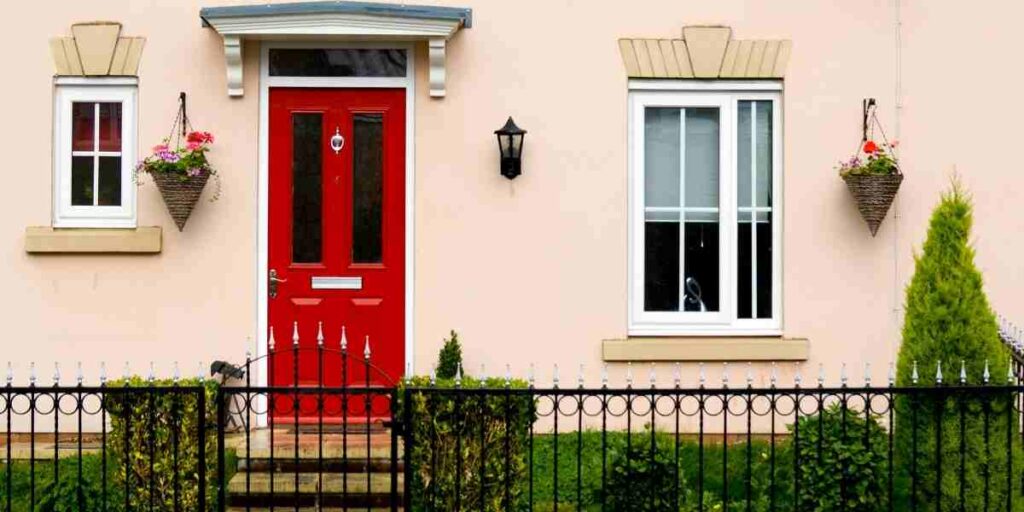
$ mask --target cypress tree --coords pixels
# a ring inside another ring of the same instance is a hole
[[[449,337],[444,339],[443,345],[439,353],[436,374],[437,378],[442,379],[453,379],[462,365],[462,348],[456,331],[452,330]]]
[[[965,366],[968,384],[981,385],[987,363],[993,385],[1006,385],[1010,354],[999,339],[997,323],[984,292],[982,276],[974,264],[974,251],[969,242],[972,220],[972,204],[960,184],[955,181],[932,213],[926,241],[920,254],[915,254],[915,272],[906,291],[904,323],[897,367],[897,385],[902,387],[959,386],[961,365]],[[906,498],[915,499],[919,510],[961,510],[961,502],[966,510],[1006,509],[1009,487],[1016,487],[1013,510],[1023,510],[1024,499],[1019,495],[1020,471],[1024,466],[1019,454],[1014,454],[1012,484],[1007,483],[1009,454],[1018,450],[1019,431],[1012,405],[1013,396],[1009,391],[963,392],[949,391],[941,393],[922,392],[897,397],[895,433],[899,468],[905,484]],[[944,378],[938,383],[937,372],[940,362]],[[918,377],[916,384],[912,378],[916,362]]]

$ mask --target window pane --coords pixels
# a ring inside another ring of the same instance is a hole
[[[773,150],[772,143],[772,103],[768,101],[755,101],[756,129],[755,133],[756,137],[755,154],[756,158],[756,206],[766,207],[772,205],[771,199]]]
[[[99,169],[98,204],[105,206],[121,206],[121,157],[99,157]]]
[[[383,118],[381,114],[356,114],[353,119],[353,228],[352,259],[353,263],[378,263],[382,261],[383,142]]]
[[[399,49],[271,49],[269,53],[269,72],[271,76],[311,76],[334,77],[406,77],[406,51]]]
[[[752,319],[752,307],[753,303],[751,297],[752,289],[751,274],[752,270],[751,245],[751,224],[749,212],[740,212],[738,218],[739,222],[737,226],[737,317],[743,319]]]
[[[95,123],[95,103],[88,103],[74,102],[72,105],[72,150],[77,151],[95,151],[94,133]]]
[[[645,108],[644,144],[645,192],[645,207],[680,207],[680,160],[681,156],[680,143],[680,108]]]
[[[770,213],[759,214],[756,225],[757,241],[756,253],[757,269],[757,318],[772,318],[772,284],[773,280],[772,251],[772,219]]]
[[[738,101],[737,124],[737,175],[738,193],[737,204],[741,207],[751,207],[751,165],[752,151],[751,140],[752,102],[748,101]]]
[[[292,115],[293,127],[293,158],[292,169],[293,175],[292,198],[292,260],[296,263],[315,263],[321,261],[322,253],[322,113],[301,113]]]
[[[679,311],[680,237],[678,222],[645,222],[645,253],[644,310],[649,311]]]
[[[738,106],[738,139],[737,158],[738,204],[737,261],[737,318],[772,318],[772,257],[773,229],[771,207],[773,148],[772,101],[739,101]]]
[[[685,110],[686,114],[685,125],[686,132],[685,149],[685,207],[717,207],[719,203],[719,108],[690,108]]]
[[[89,206],[93,205],[93,172],[94,158],[90,156],[86,157],[72,157],[71,182],[71,204],[75,206]]]
[[[99,110],[100,120],[99,125],[99,149],[102,151],[121,152],[121,127],[122,107],[121,103],[99,103]]]
[[[717,222],[685,222],[685,252],[684,256],[685,268],[685,294],[684,311],[705,312],[717,312],[719,308],[719,226]]]

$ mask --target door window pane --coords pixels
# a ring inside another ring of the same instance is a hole
[[[269,76],[353,77],[405,77],[407,60],[406,51],[401,49],[270,49],[269,54]]]
[[[377,112],[367,114],[356,114],[353,119],[353,194],[352,259],[353,263],[378,263],[382,261],[383,143],[383,116]]]
[[[316,263],[322,261],[322,113],[298,113],[292,115],[293,149],[292,175],[293,179],[292,194],[292,261],[296,263]]]
[[[94,159],[91,155],[86,157],[79,156],[72,157],[71,178],[71,204],[75,206],[93,206],[93,173]]]

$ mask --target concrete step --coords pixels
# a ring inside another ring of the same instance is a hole
[[[262,459],[269,459],[272,452],[275,459],[296,458],[296,453],[299,459],[335,458],[358,459],[391,457],[391,435],[388,431],[365,434],[345,434],[334,432],[315,433],[289,432],[282,430],[252,432],[247,438],[244,434],[234,434],[226,438],[226,445],[235,450],[239,458]],[[402,445],[399,441],[398,448],[399,459],[402,454]]]
[[[298,473],[297,488],[295,474],[274,474],[271,485],[271,473],[248,473],[249,479],[247,483],[245,472],[234,475],[228,486],[228,505],[234,507],[256,506],[263,507],[273,506],[278,507],[314,507],[318,504],[327,507],[388,507],[391,503],[392,476],[388,473],[366,473],[334,474]],[[403,475],[398,473],[396,481],[398,492],[394,499],[400,501],[402,497]]]
[[[315,458],[301,458],[297,461],[293,458],[280,458],[276,457],[272,460],[268,458],[240,458],[237,465],[238,471],[288,473],[315,473],[319,471],[326,473],[387,473],[391,471],[391,455],[385,457],[355,458],[325,457],[322,462]],[[403,460],[399,458],[396,465],[398,472],[402,472],[404,468]]]

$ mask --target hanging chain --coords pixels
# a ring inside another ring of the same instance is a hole
[[[192,129],[187,113],[186,96],[186,92],[180,92],[179,99],[179,108],[167,139],[169,144],[173,139],[174,143],[174,147],[181,147],[182,141],[186,139],[187,135]]]
[[[874,140],[875,128],[879,131],[883,144],[891,154],[894,161],[899,161],[895,148],[893,148],[888,140],[883,127],[877,117],[877,108],[874,98],[863,100],[862,129],[862,139],[854,152],[855,157],[860,155],[866,142],[870,140]],[[903,174],[897,163],[896,169],[898,174]]]

